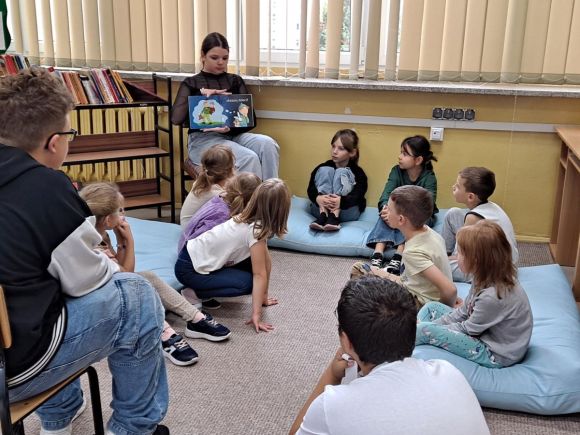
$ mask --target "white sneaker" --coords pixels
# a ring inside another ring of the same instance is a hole
[[[83,394],[83,401],[80,408],[76,412],[68,426],[57,430],[48,430],[41,427],[40,435],[72,435],[72,422],[80,416],[84,411],[86,407],[86,400]]]
[[[181,292],[182,296],[190,303],[196,307],[197,309],[201,310],[202,306],[202,301],[197,296],[194,290],[190,288],[187,287],[181,290]]]

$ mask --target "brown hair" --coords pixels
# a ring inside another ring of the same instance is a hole
[[[476,291],[495,286],[498,298],[501,298],[504,293],[510,291],[515,285],[517,274],[517,270],[512,260],[512,251],[511,246],[503,230],[498,224],[484,219],[475,224],[462,227],[457,234],[457,243],[459,251],[463,255],[467,272],[473,275],[473,286]]]
[[[254,236],[257,240],[268,239],[275,235],[280,237],[287,232],[287,223],[290,207],[291,199],[289,190],[285,183],[281,179],[273,178],[265,181],[256,189],[242,213],[234,217],[235,222],[240,223],[254,223]]]
[[[229,205],[230,211],[230,216],[234,216],[242,212],[249,201],[253,193],[260,184],[262,180],[256,175],[249,172],[242,172],[227,181],[225,188],[225,193],[222,199]]]
[[[221,182],[231,177],[234,172],[235,157],[230,147],[226,145],[218,144],[209,148],[202,154],[201,161],[201,171],[198,177],[193,184],[192,191],[195,195],[199,195],[210,190],[211,186]]]
[[[397,212],[407,218],[411,224],[415,229],[419,229],[426,223],[433,213],[434,204],[431,192],[422,187],[413,185],[406,185],[395,188],[389,197],[395,205]]]
[[[493,194],[496,186],[495,175],[492,171],[484,167],[467,167],[459,172],[459,176],[462,178],[466,193],[475,193],[481,202],[486,202],[491,195]]]
[[[96,217],[98,222],[110,215],[118,212],[121,206],[121,200],[122,196],[117,185],[113,183],[101,182],[89,184],[83,187],[79,192],[80,197],[86,202],[94,216]]]
[[[356,164],[358,164],[360,153],[358,145],[359,141],[359,137],[355,131],[351,129],[343,129],[336,132],[331,141],[331,145],[338,139],[340,139],[343,146],[349,152],[357,151],[354,157],[349,159]]]
[[[0,80],[0,140],[9,145],[20,148],[28,152],[37,149],[52,134],[63,129],[65,125],[66,115],[75,107],[71,94],[61,81],[44,69],[34,67],[20,71],[18,74],[4,77]]]

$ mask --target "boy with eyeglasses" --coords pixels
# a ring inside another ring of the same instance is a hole
[[[68,153],[69,143],[77,133],[70,127],[70,113],[74,106],[70,93],[59,80],[43,69],[34,68],[0,79],[0,228],[0,283],[4,290],[14,345],[6,351],[9,394],[10,401],[24,400],[50,388],[90,364],[107,357],[113,380],[113,412],[107,427],[107,434],[169,434],[168,428],[158,425],[165,415],[168,403],[168,386],[160,343],[164,314],[157,293],[145,279],[135,274],[119,273],[119,268],[94,248],[101,240],[88,207],[79,196],[67,176],[58,171]],[[85,403],[78,378],[37,409],[41,422],[41,434],[71,434],[73,420],[84,410]]]

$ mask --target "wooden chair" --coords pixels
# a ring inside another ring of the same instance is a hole
[[[6,372],[6,362],[4,350],[10,348],[12,341],[11,333],[6,304],[2,287],[0,287],[0,398],[0,427],[3,435],[24,434],[24,419],[61,390],[84,373],[88,375],[95,435],[104,435],[101,403],[97,372],[92,366],[88,366],[51,388],[35,396],[19,402],[9,403],[9,399]]]

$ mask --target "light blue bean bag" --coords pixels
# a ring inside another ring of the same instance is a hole
[[[315,219],[310,213],[310,199],[293,196],[288,223],[288,233],[282,238],[273,237],[268,243],[270,247],[320,254],[358,257],[369,257],[374,251],[366,246],[367,237],[378,219],[378,208],[368,206],[357,221],[341,223],[341,229],[336,232],[321,232],[310,230],[309,225]],[[443,222],[444,210],[441,210],[437,216],[434,229],[440,233]],[[386,253],[386,257],[390,258],[390,254]]]
[[[529,298],[534,318],[534,327],[529,349],[523,361],[508,368],[498,369],[485,368],[438,348],[428,345],[417,346],[413,356],[424,359],[444,359],[456,366],[465,376],[475,392],[482,406],[547,415],[574,413],[580,412],[580,316],[567,280],[558,265],[545,265],[519,268],[519,279]],[[465,298],[469,289],[468,284],[457,283],[459,296]]]
[[[528,353],[521,363],[502,369],[488,369],[463,359],[441,349],[426,345],[419,346],[415,349],[414,356],[424,359],[438,358],[448,360],[462,371],[474,390],[482,406],[548,415],[580,412],[580,317],[567,280],[558,265],[519,268],[519,280],[529,296],[534,318],[534,328]],[[152,270],[174,288],[179,289],[183,287],[175,278],[174,267],[177,256],[176,248],[181,230],[180,225],[127,218],[132,228],[136,246],[136,271]],[[322,245],[324,253],[332,254],[338,245],[328,241],[333,236],[348,236],[350,226],[352,233],[358,231],[361,240],[370,230],[376,217],[376,208],[372,208],[364,213],[365,220],[344,224],[344,228],[334,235],[326,234],[308,235],[311,239],[325,241],[325,244],[310,245],[306,242],[291,241],[309,252],[316,252]],[[305,216],[307,200],[293,197],[290,240],[295,240],[294,234],[297,229],[308,231],[308,225],[313,218]],[[363,242],[356,243],[346,240],[349,255],[364,252]],[[457,283],[459,295],[465,298],[469,288],[467,284]],[[297,223],[298,218],[302,219],[304,226]]]
[[[153,271],[162,279],[172,287],[178,290],[184,287],[176,278],[174,272],[174,268],[178,255],[177,250],[178,242],[181,232],[181,227],[176,224],[145,220],[127,217],[127,222],[130,224],[135,241],[135,252],[136,260],[135,271]],[[110,236],[114,245],[115,239],[114,233],[110,231]]]

